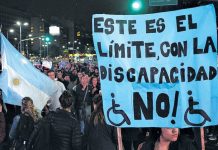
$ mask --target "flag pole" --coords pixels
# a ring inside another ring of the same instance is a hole
[[[121,129],[122,128],[117,128],[117,132],[118,146],[118,150],[123,150],[122,136]]]
[[[205,146],[204,133],[204,128],[200,128],[201,140],[202,150],[205,150]]]
[[[0,26],[0,32],[1,34],[2,27],[2,23]]]

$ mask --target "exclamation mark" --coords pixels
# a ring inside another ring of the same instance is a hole
[[[176,117],[178,104],[179,91],[176,91],[175,95],[175,99],[174,103],[172,116],[175,117]],[[173,118],[171,121],[172,124],[175,124],[175,120]]]

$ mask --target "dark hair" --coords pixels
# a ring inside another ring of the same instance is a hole
[[[55,74],[55,71],[54,70],[50,70],[46,73],[50,74],[48,73],[54,72]]]
[[[154,141],[158,140],[161,134],[161,128],[151,128],[149,129],[150,131],[149,138]]]
[[[0,99],[0,104],[3,105],[3,100],[1,96]]]
[[[24,97],[22,100],[22,105],[24,108],[28,107],[27,104],[29,101],[32,105],[33,104],[33,100],[29,97]]]
[[[0,104],[3,105],[3,96],[1,88],[0,91]],[[1,56],[1,55],[0,54],[0,56]]]
[[[62,107],[63,108],[67,108],[71,107],[71,106],[73,102],[73,97],[70,92],[66,91],[64,91],[61,96],[60,95],[59,101]]]
[[[105,123],[103,111],[102,96],[98,94],[99,95],[95,95],[93,99],[93,102],[96,106],[97,107],[96,110],[95,109],[91,115],[90,119],[91,125],[92,123],[95,127],[98,123],[104,124]]]
[[[94,104],[102,103],[102,96],[98,94],[94,96],[92,100]]]

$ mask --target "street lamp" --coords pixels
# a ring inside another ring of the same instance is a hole
[[[14,29],[9,29],[10,34],[11,33],[14,33]],[[7,40],[9,38],[9,34],[7,29]]]
[[[20,30],[20,37],[19,41],[20,39],[19,46],[19,51],[21,51],[22,47],[22,24],[23,26],[27,26],[30,25],[26,22],[22,23],[19,21],[18,21],[15,23],[19,26]]]

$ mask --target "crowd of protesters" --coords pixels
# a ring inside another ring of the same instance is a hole
[[[21,107],[5,104],[3,102],[2,97],[0,100],[0,150],[14,149],[15,150],[81,150],[116,150],[118,146],[117,128],[106,124],[104,117],[100,83],[98,67],[91,63],[81,63],[67,62],[65,65],[61,62],[50,68],[40,66],[38,69],[45,74],[55,82],[59,88],[58,91],[58,96],[51,100],[49,100],[44,108],[41,112],[37,112],[34,107],[34,103],[30,97],[24,97],[22,100]],[[124,128],[122,131],[123,146],[125,150],[196,150],[200,150],[201,148],[200,134],[194,134],[196,133],[200,133],[198,128],[186,130],[180,130],[176,128]],[[211,133],[215,133],[216,129],[212,127],[206,130]]]

